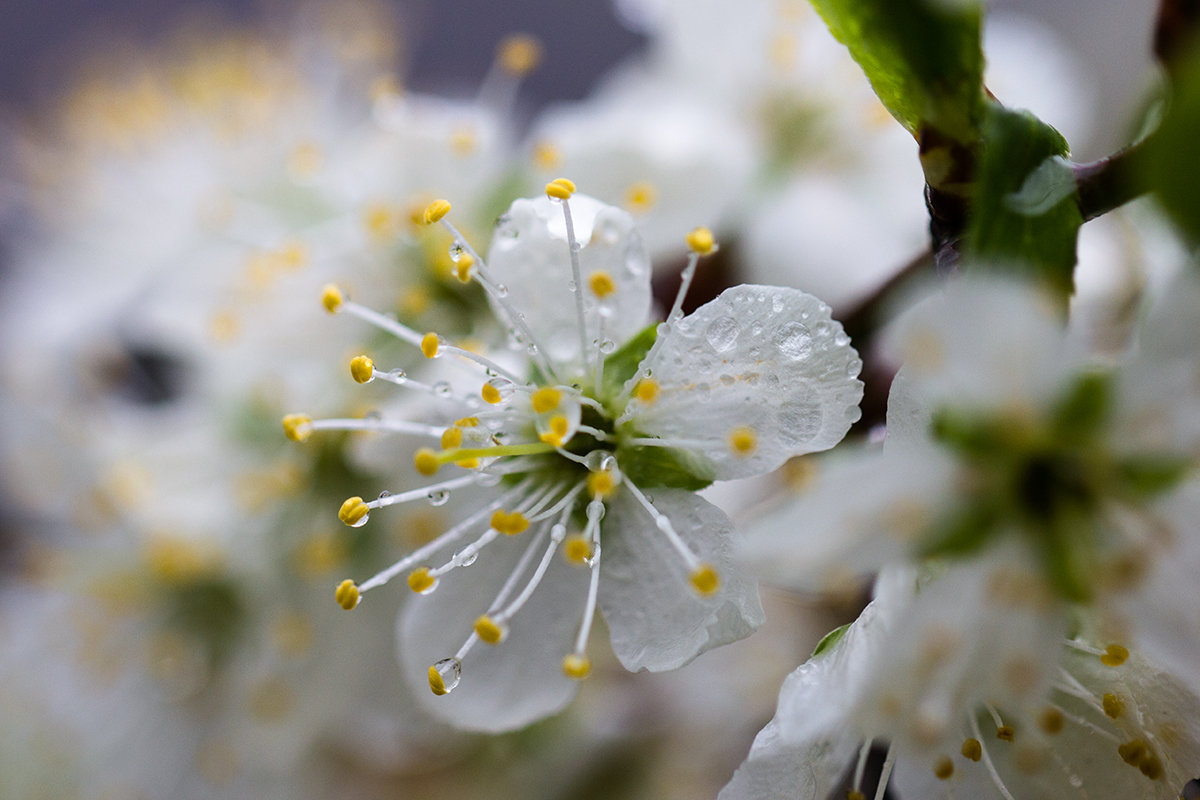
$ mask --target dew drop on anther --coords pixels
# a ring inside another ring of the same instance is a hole
[[[450,492],[443,490],[436,490],[428,493],[427,498],[430,505],[437,507],[445,504],[450,499]]]
[[[444,692],[449,693],[457,687],[461,679],[462,669],[461,661],[457,658],[451,657],[439,661],[434,664],[434,668],[441,677],[444,687]]]
[[[361,518],[349,523],[349,526],[353,528],[360,528],[368,523],[370,516],[370,512],[363,514]]]

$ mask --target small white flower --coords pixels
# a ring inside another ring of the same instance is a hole
[[[679,295],[663,324],[648,329],[650,265],[629,214],[575,193],[573,183],[561,178],[547,185],[547,197],[516,201],[498,223],[486,262],[448,222],[449,202],[431,203],[425,218],[446,225],[458,241],[460,269],[486,287],[494,310],[528,360],[528,367],[510,367],[449,342],[435,333],[421,334],[348,299],[335,286],[326,290],[325,308],[359,317],[418,347],[425,356],[477,367],[478,396],[458,396],[448,381],[426,384],[376,366],[364,355],[350,365],[356,380],[384,379],[440,398],[443,411],[432,421],[284,419],[289,436],[303,440],[312,430],[364,428],[426,436],[441,444],[416,450],[414,466],[427,476],[451,464],[466,471],[422,487],[370,500],[347,499],[339,517],[355,527],[385,505],[429,499],[437,503],[471,486],[490,489],[489,498],[442,535],[363,583],[338,586],[337,601],[352,609],[361,595],[404,573],[419,595],[400,616],[399,655],[409,675],[427,677],[435,695],[430,707],[461,726],[489,730],[518,727],[562,708],[588,670],[587,641],[597,607],[604,613],[617,656],[628,669],[675,669],[706,649],[743,637],[763,619],[755,588],[731,563],[733,527],[724,514],[692,493],[716,480],[750,476],[776,468],[792,456],[834,446],[858,416],[860,361],[825,303],[794,289],[738,286],[684,317],[682,300],[701,257],[717,248],[710,232],[699,228],[687,237],[692,252]]]

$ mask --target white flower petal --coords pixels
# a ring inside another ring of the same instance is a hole
[[[562,674],[562,658],[570,652],[588,591],[587,571],[575,569],[556,557],[532,597],[510,623],[507,637],[498,646],[477,642],[464,659],[461,683],[447,696],[433,696],[426,681],[429,666],[454,654],[472,631],[475,618],[487,610],[527,546],[532,529],[519,536],[499,538],[481,553],[475,565],[454,570],[441,578],[433,594],[409,598],[399,617],[397,649],[404,673],[420,703],[428,712],[461,728],[491,732],[516,729],[560,710],[573,698],[578,684]]]
[[[839,323],[831,319],[829,307],[817,298],[794,289],[745,285],[734,287],[671,326],[651,367],[661,392],[650,406],[635,398],[629,403],[636,428],[646,434],[690,443],[684,446],[710,462],[718,480],[746,477],[775,469],[792,456],[828,449],[839,441],[858,417],[863,385],[856,379],[862,364]],[[751,431],[755,443],[750,452],[735,452],[730,437],[743,428]]]
[[[716,594],[703,598],[690,586],[684,561],[652,519],[627,489],[620,492],[610,504],[603,526],[599,604],[609,628],[613,649],[626,669],[660,671],[681,667],[703,651],[743,638],[753,632],[765,620],[755,582],[743,574],[732,561],[735,529],[722,511],[686,490],[655,489],[651,498],[655,507],[669,518],[681,537],[701,560],[717,568],[722,582]]]
[[[544,197],[516,200],[497,224],[486,260],[496,280],[508,287],[508,301],[525,316],[525,321],[552,363],[571,364],[581,362],[576,298],[570,287],[573,279],[562,203]],[[579,193],[569,198],[574,232],[581,249],[579,255],[583,285],[587,346],[598,337],[602,320],[605,337],[619,343],[631,337],[647,324],[651,299],[649,259],[630,214]],[[589,288],[590,277],[600,269],[612,278],[616,288],[603,310]],[[501,319],[506,319],[503,310],[496,309]]]

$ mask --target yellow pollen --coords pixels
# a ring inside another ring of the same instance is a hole
[[[465,417],[459,419],[454,422],[455,426],[460,428],[475,427],[479,425],[479,417]]]
[[[1118,746],[1118,753],[1124,762],[1132,766],[1137,766],[1145,756],[1147,752],[1146,744],[1141,739],[1135,739]]]
[[[1152,753],[1148,753],[1141,761],[1138,766],[1143,775],[1152,780],[1157,780],[1163,775],[1163,766],[1157,756]]]
[[[486,402],[494,405],[500,403],[503,399],[498,389],[494,386],[490,384],[485,384],[481,390],[482,399]]]
[[[961,748],[961,752],[964,757],[974,762],[980,761],[982,754],[982,745],[978,739],[972,737],[964,740]]]
[[[592,547],[590,539],[582,535],[576,534],[566,538],[563,544],[563,555],[569,563],[579,566],[584,565],[592,556]]]
[[[510,536],[519,534],[529,527],[529,521],[520,511],[506,512],[502,509],[497,509],[493,514],[490,521],[490,528]]]
[[[1013,742],[1015,738],[1015,731],[1013,727],[1006,725],[1002,725],[997,728],[996,735],[998,739],[1009,742]]]
[[[565,440],[569,429],[569,423],[566,417],[560,414],[551,418],[549,422],[549,430],[542,433],[539,437],[541,441],[554,447],[561,447]]]
[[[374,204],[366,208],[363,214],[363,224],[372,237],[380,241],[389,239],[397,233],[396,216],[391,208],[383,204]]]
[[[687,234],[686,238],[686,242],[689,248],[694,252],[700,255],[708,255],[715,251],[716,243],[712,231],[704,227],[697,227]]]
[[[546,184],[545,189],[547,196],[553,199],[567,200],[574,194],[576,190],[575,184],[567,178],[558,178]]]
[[[729,433],[728,442],[731,451],[737,456],[743,458],[751,456],[755,451],[757,447],[757,437],[755,431],[751,428],[743,426],[735,428]]]
[[[461,157],[465,157],[475,151],[477,144],[477,137],[474,130],[467,127],[463,127],[458,129],[452,133],[450,142],[451,148],[455,154]]]
[[[717,570],[710,564],[702,563],[690,573],[689,580],[694,590],[701,595],[710,595],[716,592],[720,584],[720,579]]]
[[[1109,644],[1106,648],[1104,653],[1100,657],[1101,662],[1105,665],[1111,667],[1119,667],[1127,660],[1129,653],[1126,648],[1118,644]]]
[[[524,77],[537,68],[542,58],[542,47],[540,42],[537,38],[527,34],[516,34],[507,37],[501,42],[497,50],[497,63],[507,72],[517,77]]]
[[[441,675],[435,666],[430,666],[428,672],[428,679],[431,690],[436,696],[444,696],[449,692]]]
[[[589,277],[589,287],[594,295],[600,299],[604,299],[614,294],[617,290],[617,285],[610,273],[604,270],[594,270]]]
[[[437,472],[440,466],[440,461],[436,452],[429,448],[419,448],[414,455],[414,466],[419,473],[426,476],[432,476]]]
[[[482,641],[488,644],[495,645],[500,643],[503,639],[506,631],[491,617],[485,614],[477,618],[474,624],[474,631]]]
[[[643,213],[649,211],[655,204],[657,196],[654,186],[646,182],[636,182],[628,187],[625,194],[626,205],[634,212]]]
[[[562,156],[559,150],[553,143],[544,140],[534,144],[532,152],[532,159],[534,163],[539,169],[547,171],[553,170],[559,167],[562,160]]]
[[[342,505],[338,513],[339,519],[345,524],[349,526],[353,526],[368,516],[370,510],[361,497],[356,496],[347,499]]]
[[[429,568],[423,566],[414,570],[407,578],[408,585],[413,592],[420,594],[428,592],[436,583],[436,578],[430,574]]]
[[[353,379],[360,384],[364,384],[372,380],[374,371],[373,360],[363,354],[352,359],[350,363],[350,371]]]
[[[432,202],[426,207],[422,216],[426,225],[433,224],[441,220],[451,209],[451,205],[446,199],[437,199]]]
[[[587,479],[587,489],[594,499],[605,499],[613,494],[617,485],[611,472],[607,470],[590,473]]]
[[[456,448],[461,445],[463,437],[462,430],[457,427],[452,427],[447,429],[442,435],[441,440],[441,445],[444,450],[448,450]]]
[[[562,392],[554,387],[544,387],[535,391],[531,396],[531,400],[534,411],[539,414],[548,412],[558,407],[562,398]]]
[[[425,357],[431,359],[437,356],[439,348],[439,338],[437,334],[433,332],[429,332],[423,336],[420,346],[422,352]]]
[[[311,435],[312,431],[311,427],[312,419],[308,415],[302,414],[290,414],[283,417],[282,422],[282,426],[286,437],[292,441],[303,442],[307,440]]]
[[[1041,712],[1038,719],[1039,726],[1045,734],[1053,735],[1059,733],[1063,729],[1064,723],[1064,718],[1062,713],[1057,708],[1049,707]]]
[[[357,606],[360,596],[360,592],[357,586],[353,580],[347,579],[340,583],[335,592],[335,598],[338,604],[345,610],[352,610]]]
[[[333,313],[337,312],[344,301],[344,296],[341,290],[335,284],[328,284],[323,287],[322,294],[322,303],[324,307],[328,312]]]
[[[463,283],[469,283],[471,276],[471,268],[475,265],[475,260],[469,253],[462,253],[459,258],[458,262],[454,264],[454,273],[456,278]]]
[[[933,768],[934,775],[941,780],[948,780],[954,774],[954,766],[950,757],[946,756],[942,756],[935,764]]]
[[[646,405],[651,405],[655,403],[658,397],[660,390],[659,384],[654,380],[649,378],[645,378],[638,383],[635,392],[636,398],[642,403]]]
[[[1102,707],[1105,715],[1114,720],[1120,717],[1124,709],[1123,701],[1116,695],[1112,693],[1105,693],[1102,697]]]
[[[570,654],[563,658],[562,667],[565,675],[575,680],[582,680],[588,677],[591,671],[591,661],[586,655],[580,654]]]

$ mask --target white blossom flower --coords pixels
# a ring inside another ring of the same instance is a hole
[[[1173,573],[1198,568],[1194,522],[1198,499],[1195,467],[1200,445],[1200,396],[1195,353],[1200,285],[1190,274],[1147,317],[1136,349],[1114,367],[1090,363],[1039,294],[1007,284],[965,281],[920,305],[898,324],[884,345],[904,366],[891,391],[888,434],[883,453],[856,453],[833,465],[808,494],[766,522],[749,543],[749,553],[770,578],[817,588],[892,563],[978,555],[999,572],[1015,574],[1061,615],[1074,604],[1088,606],[1107,645],[1117,652],[1140,649],[1200,689],[1200,681],[1184,667],[1200,657],[1195,616],[1196,592]],[[847,492],[863,485],[873,488],[848,507]]]
[[[697,229],[686,238],[692,251],[680,292],[664,324],[648,328],[650,265],[629,214],[582,195],[564,178],[546,185],[547,197],[516,201],[498,223],[486,262],[445,219],[450,203],[436,200],[426,211],[426,220],[449,227],[459,244],[458,267],[486,288],[494,310],[528,359],[528,368],[510,367],[452,343],[435,333],[419,333],[350,300],[335,286],[325,291],[325,308],[361,318],[420,348],[425,356],[477,367],[478,396],[459,395],[447,379],[428,385],[357,356],[350,365],[355,381],[381,379],[442,398],[443,410],[433,421],[284,419],[285,431],[296,440],[322,429],[369,429],[432,437],[441,448],[417,448],[413,463],[426,476],[452,464],[465,473],[375,500],[347,499],[338,516],[356,527],[381,508],[410,501],[445,503],[450,493],[482,486],[488,497],[449,530],[360,585],[348,579],[336,590],[339,604],[353,609],[361,596],[403,573],[419,595],[400,615],[399,656],[410,676],[427,677],[434,694],[428,706],[460,726],[493,731],[517,727],[561,709],[589,669],[587,642],[597,607],[604,615],[617,656],[628,669],[674,669],[708,648],[748,635],[763,619],[755,588],[731,563],[734,530],[724,514],[692,493],[715,480],[750,476],[776,468],[791,456],[834,446],[858,416],[860,362],[826,304],[795,289],[737,286],[685,317],[679,309],[699,260],[717,247],[709,230]]]
[[[1186,689],[1177,678],[1137,653],[1118,658],[1098,646],[1084,614],[1069,639],[1035,622],[1047,608],[1021,584],[997,584],[985,558],[918,576],[908,569],[884,571],[873,602],[854,623],[827,636],[811,659],[784,681],[776,716],[756,739],[748,758],[720,796],[724,800],[769,797],[822,799],[844,784],[851,799],[864,798],[864,766],[873,743],[888,748],[875,798],[891,783],[902,797],[972,797],[1002,800],[1074,797],[1102,800],[1132,797],[1175,798],[1192,775],[1200,753],[1200,698]],[[1008,616],[993,614],[997,600]]]

